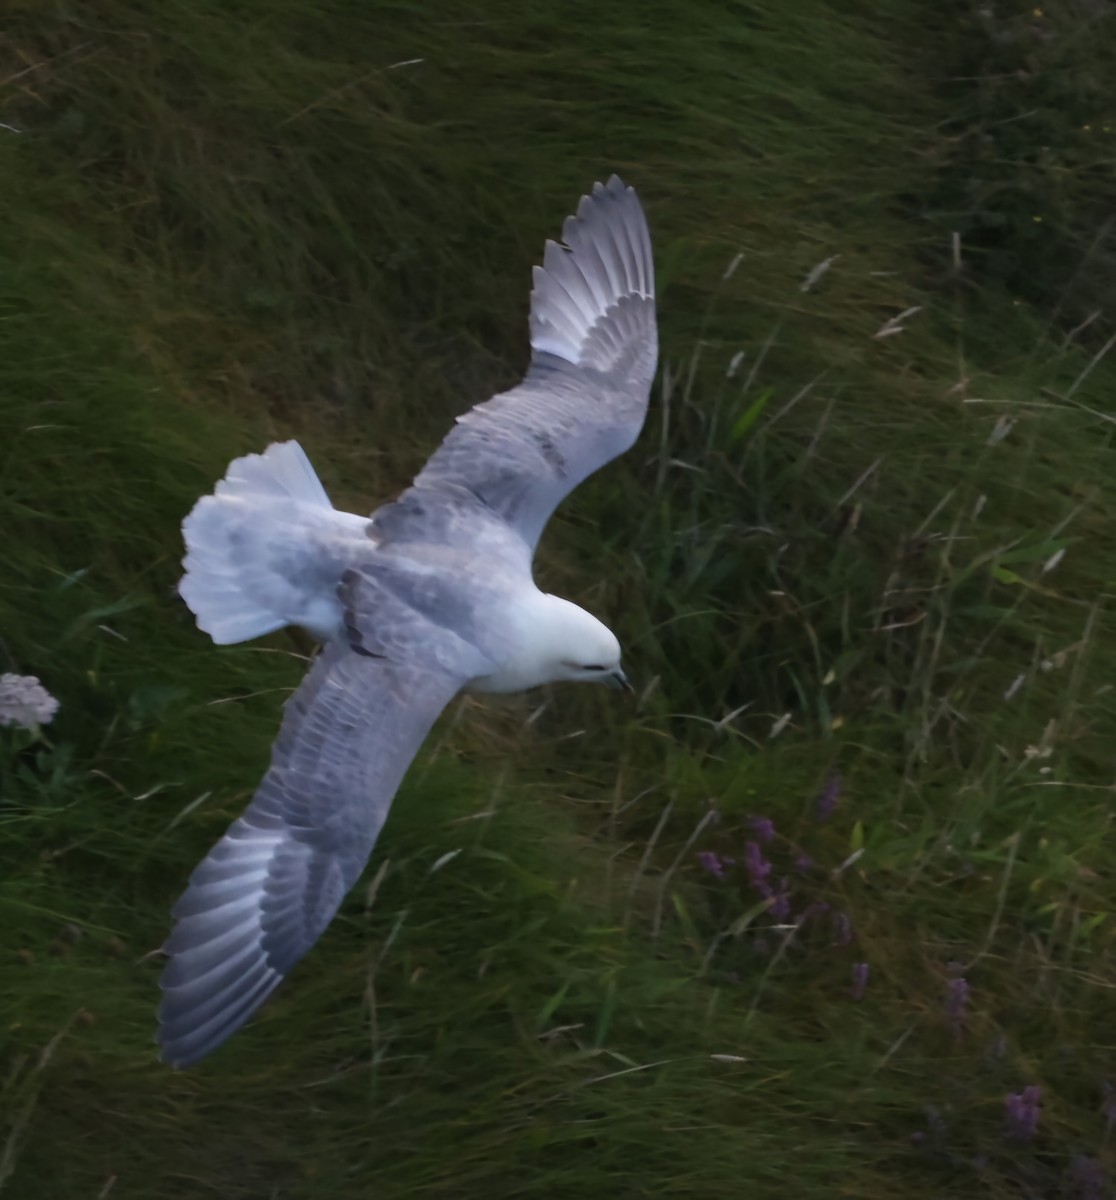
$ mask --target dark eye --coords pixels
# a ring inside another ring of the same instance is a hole
[[[607,670],[606,665],[594,664],[587,664],[581,669],[588,671],[603,671]]]

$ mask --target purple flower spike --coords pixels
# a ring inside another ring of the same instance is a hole
[[[1004,1105],[1006,1122],[1005,1135],[1023,1141],[1031,1141],[1036,1134],[1040,1117],[1041,1089],[1038,1085],[1029,1085],[1019,1093],[1012,1093],[1005,1097]]]
[[[1075,1195],[1081,1200],[1103,1200],[1111,1194],[1108,1189],[1108,1181],[1106,1173],[1097,1159],[1083,1155],[1077,1155],[1073,1161],[1071,1169],[1071,1178],[1076,1190]]]
[[[748,875],[749,881],[753,886],[762,891],[765,881],[771,870],[771,863],[765,858],[758,842],[750,841],[745,844],[744,863]]]
[[[815,802],[815,814],[817,821],[824,823],[829,820],[836,808],[842,791],[842,783],[840,775],[834,774],[828,778]]]
[[[768,910],[770,915],[774,921],[781,923],[786,921],[790,913],[790,896],[785,886],[787,881],[783,880],[779,892],[775,893],[773,901]]]
[[[794,867],[797,872],[801,874],[807,874],[814,868],[814,861],[810,855],[804,852],[799,852],[794,860]]]
[[[970,991],[967,981],[962,975],[948,981],[945,1005],[945,1012],[948,1024],[955,1034],[961,1035],[967,1019],[967,1009]]]
[[[837,945],[846,946],[851,943],[853,937],[851,921],[845,912],[834,912],[833,918],[834,934]]]
[[[719,880],[723,880],[725,877],[724,865],[719,857],[715,852],[706,850],[698,852],[697,857],[700,864],[705,870]]]
[[[854,964],[852,972],[853,976],[852,997],[855,1001],[861,1000],[865,994],[870,972],[870,965],[864,962]]]
[[[769,844],[775,838],[775,827],[773,822],[770,818],[762,817],[752,817],[749,821],[749,825],[753,832],[757,841],[762,844]]]

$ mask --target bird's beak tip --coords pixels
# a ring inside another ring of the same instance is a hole
[[[635,690],[633,686],[622,669],[618,668],[608,676],[609,685],[614,689],[633,693]]]

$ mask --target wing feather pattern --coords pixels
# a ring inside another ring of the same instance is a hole
[[[408,665],[354,650],[344,638],[327,645],[288,704],[269,768],[249,807],[199,866],[173,912],[176,924],[164,948],[170,958],[162,977],[159,1040],[165,1060],[179,1067],[203,1058],[246,1022],[321,935],[366,864],[400,781],[438,715],[460,687],[464,678],[440,665]]]
[[[547,242],[543,265],[535,268],[530,321],[532,361],[523,383],[465,412],[414,482],[414,490],[464,490],[511,524],[532,552],[550,515],[565,496],[597,469],[632,446],[642,427],[657,361],[653,258],[646,220],[635,192],[613,176],[606,185],[597,184],[563,226],[563,243]]]

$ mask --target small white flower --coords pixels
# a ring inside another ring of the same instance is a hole
[[[6,673],[0,676],[0,725],[31,729],[50,722],[60,706],[59,701],[50,694],[35,676],[24,676]]]

